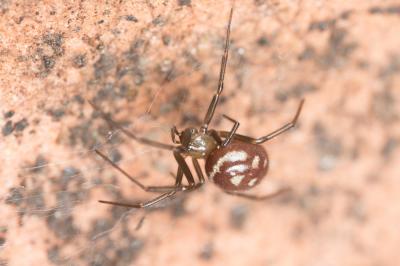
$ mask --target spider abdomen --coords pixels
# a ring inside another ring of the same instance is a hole
[[[226,191],[233,191],[246,190],[251,188],[258,184],[266,174],[268,169],[268,157],[264,148],[260,145],[252,144],[234,140],[227,146],[216,149],[207,157],[205,167],[209,179]]]

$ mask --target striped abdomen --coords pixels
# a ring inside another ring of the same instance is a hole
[[[209,179],[225,190],[232,191],[246,190],[252,188],[260,182],[267,172],[268,168],[268,157],[266,151],[262,146],[243,142],[235,140],[230,143],[227,147],[222,147],[213,151],[207,158],[205,168]]]

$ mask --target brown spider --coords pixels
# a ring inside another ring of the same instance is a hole
[[[259,138],[254,138],[242,135],[236,133],[240,123],[226,115],[222,116],[235,124],[230,131],[218,131],[208,128],[213,116],[224,86],[224,79],[230,42],[230,29],[233,12],[233,7],[230,13],[226,36],[224,53],[222,58],[218,88],[212,99],[202,125],[200,128],[187,128],[180,133],[174,125],[171,129],[171,141],[179,146],[165,144],[145,138],[139,137],[125,129],[100,110],[94,103],[89,102],[95,110],[99,111],[103,118],[113,127],[117,128],[129,137],[141,143],[167,150],[171,150],[178,164],[178,168],[174,186],[145,186],[122,169],[98,150],[95,152],[138,186],[148,192],[159,192],[163,194],[147,202],[131,204],[100,200],[99,202],[109,204],[134,208],[143,208],[148,207],[172,196],[178,192],[196,190],[204,184],[205,180],[198,159],[206,159],[205,169],[210,180],[217,184],[226,193],[256,200],[261,200],[273,197],[289,189],[285,188],[267,195],[260,196],[245,194],[238,191],[251,189],[262,180],[268,169],[268,159],[266,151],[260,144],[269,140],[294,127],[301,111],[304,101],[302,99],[293,120],[269,134]],[[199,182],[196,182],[185,160],[187,156],[191,157]],[[182,185],[183,175],[187,180],[189,185]]]

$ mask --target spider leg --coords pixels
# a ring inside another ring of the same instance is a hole
[[[179,149],[175,149],[173,153],[176,160],[180,169],[181,169],[186,178],[187,179],[189,188],[191,188],[195,186],[195,181],[193,176],[184,158],[181,154],[182,150],[181,152]]]
[[[203,185],[205,183],[205,179],[199,163],[197,159],[193,158],[192,157],[192,162],[194,166],[194,167],[199,179],[199,185]]]
[[[239,122],[226,115],[223,115],[223,117],[229,120],[234,123],[234,125],[229,133],[229,135],[227,136],[222,144],[223,147],[227,146],[231,141],[238,128],[240,124]]]
[[[142,203],[125,203],[110,201],[99,200],[100,203],[126,207],[133,208],[144,208],[149,207],[170,197],[176,194],[176,192],[180,191],[184,191],[190,188],[187,186],[182,186],[182,182],[183,172],[179,166],[177,173],[175,186],[169,186],[147,187],[148,191],[155,191],[166,190],[168,191],[159,196],[149,201]],[[116,168],[119,169],[121,168]]]
[[[181,168],[178,168],[178,171],[176,177],[176,181],[174,186],[146,186],[134,178],[124,170],[118,166],[118,165],[113,162],[105,155],[98,150],[95,150],[96,153],[126,177],[134,183],[145,191],[148,192],[162,192],[174,190],[184,190],[188,188],[185,186],[181,186],[182,179],[183,175]]]
[[[174,137],[178,135],[179,137],[179,133],[176,127],[177,126],[172,126],[174,127],[171,127],[170,131],[172,142],[175,144],[179,144],[179,141]]]
[[[253,138],[251,137],[238,134],[234,134],[234,138],[238,140],[250,143],[259,144],[260,144],[269,140],[287,131],[295,126],[302,109],[304,103],[304,99],[303,98],[300,102],[299,106],[295,115],[291,122],[288,123],[274,131],[265,136],[258,138]],[[218,134],[223,137],[229,137],[231,133],[232,132],[224,131],[218,131]]]
[[[212,129],[208,131],[211,136],[215,139],[218,145],[222,145],[223,142],[219,135],[219,134],[216,130]]]
[[[196,183],[195,185],[193,177],[189,171],[187,178],[188,178],[189,186],[183,186],[181,185],[183,173],[189,169],[183,157],[182,157],[177,150],[178,158],[182,158],[183,162],[185,166],[181,167],[181,164],[178,168],[178,170],[175,187],[172,187],[170,191],[166,192],[159,196],[149,201],[141,203],[125,203],[110,201],[99,200],[100,203],[108,204],[113,205],[131,208],[147,208],[175,195],[177,192],[184,191],[192,191],[198,188],[205,183],[204,177],[199,164],[197,160],[193,158],[193,162],[200,181],[197,185]],[[159,187],[148,187],[148,189],[153,188],[161,188]],[[179,159],[178,163],[182,164],[182,161]],[[184,170],[186,165],[187,170]],[[167,188],[166,186],[162,188]]]
[[[145,138],[136,136],[136,135],[129,131],[124,128],[116,122],[111,119],[109,115],[100,110],[100,108],[95,105],[92,101],[88,101],[89,103],[93,108],[95,110],[99,112],[104,120],[108,123],[110,127],[120,129],[124,134],[140,143],[163,149],[172,150],[176,147],[175,146],[162,143]]]
[[[183,191],[187,190],[190,187],[186,186],[183,186],[181,185],[183,177],[183,172],[181,168],[179,166],[177,172],[175,179],[175,185],[171,186],[148,186],[148,191],[153,192],[167,192],[172,190]]]
[[[173,191],[167,192],[149,201],[142,203],[123,203],[119,202],[107,201],[99,200],[100,203],[108,204],[113,205],[126,207],[133,208],[144,208],[149,207],[174,195],[178,191],[174,190]]]
[[[236,196],[244,198],[251,200],[260,201],[264,200],[268,200],[276,197],[283,194],[291,191],[291,189],[292,188],[286,187],[265,195],[253,195],[239,192],[235,192],[225,191],[224,192],[230,195]]]
[[[220,94],[222,93],[224,85],[224,79],[226,68],[230,43],[230,30],[233,13],[233,6],[230,11],[228,26],[226,32],[226,37],[225,44],[224,53],[221,60],[221,65],[219,78],[218,87],[216,92],[213,97],[203,121],[202,129],[203,131],[207,131],[208,126],[212,119],[217,105],[219,100]]]

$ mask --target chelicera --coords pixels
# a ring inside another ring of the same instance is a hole
[[[281,189],[269,194],[260,196],[247,194],[242,192],[259,184],[266,174],[268,169],[268,156],[261,144],[287,131],[295,126],[301,111],[304,101],[302,99],[293,120],[273,132],[259,138],[254,138],[236,133],[240,123],[227,115],[222,116],[233,123],[231,131],[220,131],[208,129],[224,87],[224,79],[230,42],[230,29],[233,12],[233,7],[230,12],[228,25],[227,27],[224,53],[222,57],[218,87],[210,103],[202,125],[198,128],[189,128],[179,131],[175,126],[171,128],[171,138],[174,145],[166,144],[138,136],[124,128],[100,110],[94,103],[90,102],[94,109],[99,111],[103,118],[108,122],[111,127],[121,130],[124,134],[138,142],[158,148],[172,151],[178,165],[175,182],[173,186],[145,186],[117,165],[110,159],[98,150],[94,151],[100,156],[139,187],[148,192],[157,192],[162,194],[149,201],[141,203],[125,203],[101,200],[98,202],[133,208],[146,208],[170,197],[179,192],[196,190],[206,182],[198,159],[205,159],[205,169],[209,179],[219,186],[223,191],[229,194],[256,200],[268,199],[281,193],[287,189]],[[185,159],[190,156],[197,176],[197,183]],[[182,184],[184,176],[187,181],[187,185]]]

